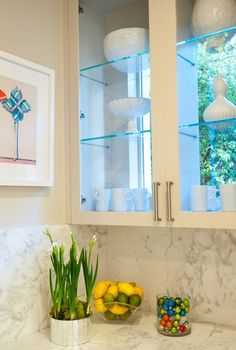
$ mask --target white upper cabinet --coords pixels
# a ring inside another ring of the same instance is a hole
[[[79,6],[76,0],[71,0],[65,6],[67,34],[66,41],[67,72],[68,80],[67,108],[69,116],[68,131],[69,178],[68,205],[68,219],[69,223],[146,226],[200,227],[236,227],[236,141],[235,120],[236,86],[235,67],[236,45],[235,27],[225,28],[223,24],[212,32],[200,28],[197,22],[191,27],[193,8],[192,0],[144,0],[104,1],[80,0],[80,14],[77,13]]]

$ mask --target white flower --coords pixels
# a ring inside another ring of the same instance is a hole
[[[58,246],[58,243],[54,241],[53,241],[51,245],[48,250],[51,254],[52,253],[54,248]]]
[[[94,234],[92,239],[95,243],[97,241],[97,237],[96,234]]]

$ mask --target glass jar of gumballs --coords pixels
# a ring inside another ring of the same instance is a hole
[[[157,295],[157,324],[158,332],[164,335],[173,336],[182,336],[191,333],[190,312],[190,297],[172,293],[168,295]]]

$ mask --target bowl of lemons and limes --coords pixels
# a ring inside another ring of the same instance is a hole
[[[129,321],[134,317],[132,317],[137,311],[141,304],[144,293],[143,289],[134,282],[121,282],[105,281],[101,281],[96,284],[93,292],[94,302],[94,307],[97,312],[102,315],[105,320],[111,321],[115,321],[119,320],[124,321]]]

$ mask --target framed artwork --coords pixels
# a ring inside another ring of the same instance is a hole
[[[0,186],[53,186],[54,154],[54,115],[55,93],[55,75],[53,70],[12,55],[4,52],[0,51]]]

